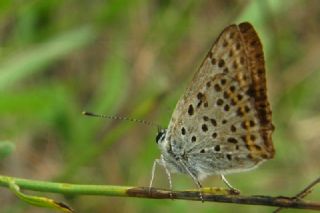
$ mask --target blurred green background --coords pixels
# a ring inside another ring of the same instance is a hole
[[[315,0],[251,1],[171,0],[97,0],[77,1],[39,0],[19,1],[1,0],[0,5],[0,143],[0,174],[42,180],[89,184],[100,184],[148,186],[153,162],[160,154],[155,142],[156,128],[148,127],[138,123],[82,117],[81,112],[87,110],[110,115],[119,115],[148,120],[167,126],[174,106],[215,39],[226,26],[248,20],[254,25],[263,43],[266,57],[268,89],[276,130],[273,137],[276,150],[276,157],[251,172],[229,175],[228,180],[245,194],[283,195],[292,196],[320,175],[320,59],[320,3]],[[44,194],[55,199],[64,200],[79,212],[227,212],[236,210],[240,212],[270,212],[275,208],[217,203],[84,196],[80,197],[65,197],[53,194]],[[33,207],[21,202],[5,188],[0,188],[0,213],[49,212],[49,210]],[[173,175],[174,189],[195,188],[192,179],[183,175]],[[163,169],[157,168],[154,186],[168,188],[167,178]],[[225,186],[218,177],[211,177],[204,181],[203,186]],[[319,186],[307,199],[315,200],[320,198]]]

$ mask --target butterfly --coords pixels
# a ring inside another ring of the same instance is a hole
[[[169,179],[170,189],[172,189],[171,173],[182,173],[190,176],[198,187],[202,187],[200,181],[210,175],[220,175],[222,179],[231,189],[235,189],[228,182],[224,175],[231,173],[246,171],[255,168],[263,162],[274,157],[275,152],[272,141],[272,133],[274,129],[272,122],[272,114],[267,96],[264,55],[261,42],[251,23],[245,22],[238,25],[233,24],[224,29],[212,46],[192,80],[189,86],[176,105],[167,129],[160,130],[155,138],[161,153],[160,158],[154,161],[150,189],[152,185],[156,164],[162,165],[165,169]]]

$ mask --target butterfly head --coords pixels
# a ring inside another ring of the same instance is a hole
[[[156,137],[156,142],[157,144],[161,144],[165,139],[166,133],[166,129],[159,129]]]

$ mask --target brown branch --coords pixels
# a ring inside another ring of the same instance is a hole
[[[301,199],[305,197],[312,192],[312,188],[320,182],[320,177],[318,178],[314,181],[312,182],[300,192],[290,199]],[[275,213],[280,212],[283,208],[284,207],[280,207],[278,208],[273,212]]]
[[[232,193],[228,195],[224,194],[217,195],[216,193],[214,194],[204,192],[202,195],[204,202],[217,202],[232,203],[250,205],[254,205],[273,206],[286,208],[305,209],[316,210],[320,210],[320,203],[318,202],[304,201],[299,199],[281,196],[276,197],[257,195],[249,196],[232,194]],[[132,188],[127,190],[128,196],[133,197],[140,197],[156,199],[174,199],[188,200],[201,201],[198,191],[171,191],[153,188],[149,192],[149,188],[145,187],[138,187],[136,188]]]

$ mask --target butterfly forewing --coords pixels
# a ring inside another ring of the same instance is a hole
[[[248,23],[243,23],[239,25],[231,25],[222,32],[207,55],[187,90],[177,104],[168,128],[167,139],[173,143],[172,149],[176,153],[183,153],[189,160],[190,164],[198,168],[200,172],[208,174],[219,174],[250,169],[263,160],[273,157],[274,151],[271,139],[273,128],[271,121],[271,110],[267,100],[264,63],[262,48],[260,41],[252,26]]]

